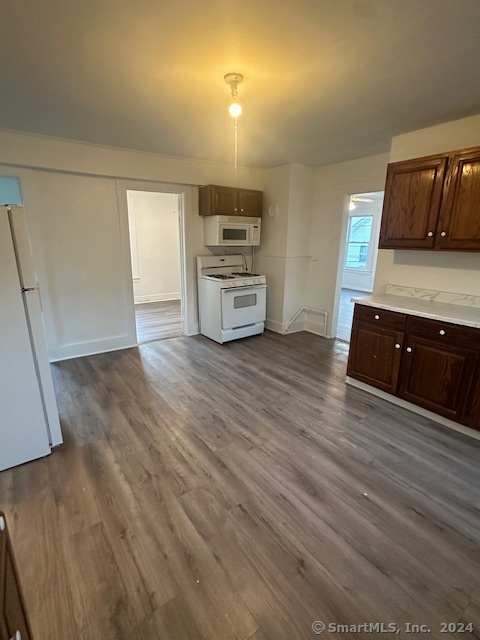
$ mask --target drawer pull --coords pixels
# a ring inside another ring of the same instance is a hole
[[[0,531],[4,531],[5,530],[6,526],[5,520],[3,516],[0,516]]]
[[[401,347],[402,346],[398,343],[396,343],[395,346],[396,349],[400,349]]]
[[[429,236],[427,237],[432,237],[434,235],[433,232],[434,231],[429,231],[427,235]]]
[[[409,353],[413,352],[412,351],[412,348],[411,347],[407,347],[406,351]]]
[[[446,332],[444,331],[446,330],[441,329],[439,332],[440,335],[443,336],[444,336]]]
[[[375,320],[379,320],[380,318],[380,317],[377,313],[374,317]]]
[[[440,233],[441,237],[444,237],[448,234],[444,231]]]

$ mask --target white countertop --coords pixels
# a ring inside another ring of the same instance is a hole
[[[354,303],[364,305],[432,319],[475,328],[480,328],[480,309],[476,308],[449,303],[437,302],[420,298],[410,297],[388,294],[374,294],[361,298],[351,298]]]

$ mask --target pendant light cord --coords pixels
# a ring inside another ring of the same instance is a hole
[[[235,171],[237,171],[238,161],[238,119],[236,116],[234,119],[234,167]]]

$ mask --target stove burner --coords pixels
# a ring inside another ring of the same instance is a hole
[[[219,279],[223,280],[230,279],[234,279],[234,275],[218,274],[217,274],[209,276],[215,279]]]
[[[231,275],[239,277],[250,277],[248,276],[254,277],[258,277],[261,275],[259,274],[247,272],[235,272]]]

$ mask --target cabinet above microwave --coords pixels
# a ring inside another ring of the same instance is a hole
[[[213,185],[207,185],[199,188],[199,213],[204,216],[219,215],[261,217],[263,206],[263,193],[260,191]]]

